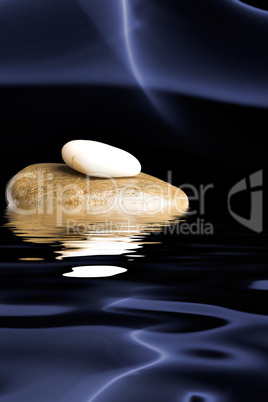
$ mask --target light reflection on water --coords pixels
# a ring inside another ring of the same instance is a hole
[[[127,271],[127,269],[115,266],[103,266],[99,265],[95,266],[91,265],[92,266],[84,266],[74,267],[72,268],[72,272],[69,272],[62,275],[66,277],[87,278],[94,278],[107,277],[114,276],[120,274],[121,274]]]
[[[56,214],[40,214],[24,215],[7,209],[6,214],[8,221],[6,224],[16,236],[22,237],[25,242],[29,242],[41,244],[51,244],[60,243],[63,249],[55,250],[55,254],[59,254],[55,258],[60,260],[64,258],[73,257],[80,257],[104,255],[122,255],[130,252],[134,258],[136,250],[141,249],[146,237],[151,233],[161,232],[165,226],[172,226],[179,219],[178,215],[170,213],[161,213],[153,215],[140,214],[137,216],[118,214],[114,213],[102,215],[80,213],[79,215],[64,215],[60,225],[57,222],[57,218]]]

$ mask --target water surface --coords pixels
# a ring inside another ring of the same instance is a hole
[[[67,231],[64,223],[59,227],[43,217],[26,218],[3,210],[3,224],[1,228],[0,297],[0,352],[1,356],[0,399],[4,402],[74,402],[90,401],[107,402],[166,401],[197,402],[268,401],[267,375],[268,371],[268,324],[266,244],[268,239],[265,234],[256,235],[234,222],[213,221],[214,235],[182,235],[179,229],[182,222],[191,218],[157,217],[156,222],[140,217],[139,225],[112,217],[112,226],[98,216],[84,232]],[[109,267],[110,276],[104,276],[103,267]],[[79,275],[68,275],[71,271]]]

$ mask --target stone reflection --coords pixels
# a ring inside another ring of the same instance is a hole
[[[121,274],[127,272],[127,269],[121,267],[113,266],[102,266],[98,265],[98,266],[93,265],[91,266],[83,266],[73,267],[71,272],[66,273],[62,275],[66,277],[85,278],[98,278],[109,277]]]
[[[56,213],[50,214],[47,213],[26,215],[15,212],[7,208],[6,212],[7,222],[5,226],[10,228],[15,235],[21,237],[26,242],[46,244],[54,245],[57,244],[61,247],[55,249],[55,255],[56,259],[61,259],[71,257],[78,257],[104,255],[121,255],[126,253],[134,256],[136,251],[141,249],[147,235],[153,232],[161,232],[165,226],[173,225],[176,220],[183,218],[173,213],[162,213],[150,215],[146,214],[140,214],[137,216],[122,214],[114,212],[109,214],[98,214],[80,213],[75,215],[67,214],[62,215],[59,223]]]

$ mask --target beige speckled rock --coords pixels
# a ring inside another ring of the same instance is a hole
[[[64,164],[44,163],[28,166],[13,177],[8,184],[6,194],[9,207],[17,212],[22,211],[26,213],[36,213],[49,212],[61,205],[66,211],[79,212],[79,208],[86,208],[90,211],[97,211],[104,213],[116,210],[122,213],[133,214],[145,213],[150,214],[158,213],[164,209],[170,208],[180,214],[186,211],[188,207],[188,201],[187,197],[183,191],[167,183],[149,175],[141,173],[134,177],[126,178],[110,178],[112,179],[90,177],[76,171]]]

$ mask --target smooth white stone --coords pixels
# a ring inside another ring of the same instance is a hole
[[[67,165],[76,170],[87,175],[97,177],[132,177],[138,175],[141,170],[141,166],[138,160],[134,156],[127,152],[118,148],[99,142],[87,140],[74,140],[65,144],[62,149],[62,158]]]

